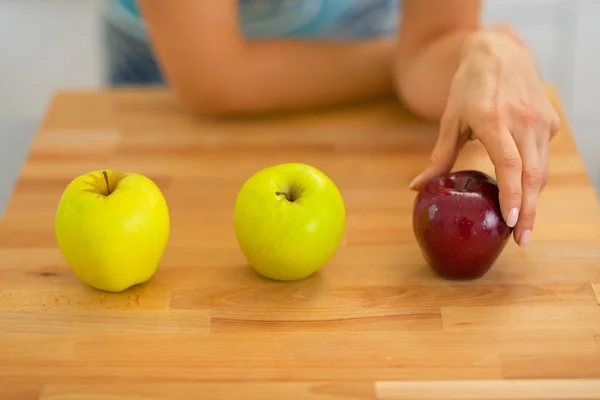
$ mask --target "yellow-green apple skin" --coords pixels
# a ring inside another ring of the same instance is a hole
[[[161,191],[153,181],[140,174],[107,170],[91,172],[77,177],[70,182],[61,196],[55,217],[55,232],[59,249],[72,271],[85,283],[95,288],[110,292],[120,292],[132,286],[148,281],[154,274],[161,260],[167,244],[170,231],[170,218],[167,203]]]
[[[236,199],[234,218],[235,233],[241,250],[249,263],[260,275],[273,280],[284,281],[298,280],[311,276],[326,264],[339,247],[345,231],[346,219],[345,205],[341,194],[334,182],[321,171],[309,165],[297,163],[288,163],[271,166],[258,171],[243,184]]]

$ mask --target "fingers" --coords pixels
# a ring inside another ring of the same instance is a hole
[[[423,172],[419,175],[410,183],[409,187],[414,190],[418,189],[429,180],[433,178],[444,174],[450,171],[456,160],[461,144],[459,143],[460,125],[460,119],[452,117],[450,118],[445,116],[440,123],[440,131],[436,143],[432,152],[430,162]]]
[[[542,172],[542,180],[540,189],[540,193],[544,188],[548,181],[548,173],[549,168],[548,155],[549,142],[546,138],[542,136],[538,136],[537,145],[538,150],[540,167]]]
[[[522,204],[518,222],[515,227],[514,234],[515,239],[521,247],[527,246],[530,242],[536,214],[536,209],[538,197],[542,187],[544,179],[544,172],[536,138],[535,132],[522,132],[515,135],[516,143],[521,155],[522,163]]]
[[[478,135],[478,138],[486,148],[492,162],[495,166],[496,175],[498,182],[500,203],[501,209],[505,222],[511,227],[515,227],[521,211],[522,197],[522,187],[521,183],[522,171],[522,165],[521,156],[518,148],[512,136],[506,127],[502,126],[498,132],[493,132],[482,135]]]

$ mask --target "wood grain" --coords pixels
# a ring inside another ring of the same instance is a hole
[[[411,216],[414,194],[406,187],[427,161],[436,138],[436,127],[412,118],[393,103],[375,103],[309,113],[286,114],[243,119],[210,120],[184,115],[170,92],[148,88],[93,92],[61,92],[54,97],[36,137],[0,226],[0,399],[78,399],[181,399],[600,399],[600,208],[564,116],[562,129],[550,146],[550,182],[540,198],[532,244],[525,250],[510,242],[489,274],[474,282],[447,282],[436,277],[425,265],[412,233]],[[104,293],[86,286],[73,275],[56,245],[52,222],[61,193],[72,178],[102,167],[142,173],[154,180],[166,196],[172,217],[172,234],[160,267],[151,281],[117,294]],[[291,161],[307,162],[324,171],[338,184],[347,206],[347,229],[340,248],[324,268],[309,279],[285,283],[265,280],[252,271],[238,248],[233,229],[233,206],[238,189],[251,174],[266,166]],[[495,173],[485,150],[474,141],[463,149],[455,169],[473,168]],[[548,94],[561,112],[558,98],[550,87]]]
[[[42,394],[41,400],[114,400],[170,400],[182,398],[189,400],[204,400],[208,398],[212,400],[261,400],[266,398],[273,399],[316,400],[342,399],[351,400],[366,400],[375,398],[373,385],[367,382],[363,383],[322,383],[318,382],[300,383],[275,383],[253,382],[251,383],[188,383],[182,384],[164,383],[111,385],[107,386],[95,384],[81,385],[52,385],[47,387]]]
[[[600,380],[546,380],[542,381],[536,380],[520,380],[518,381],[472,381],[450,382],[446,381],[440,382],[381,382],[377,384],[377,397],[382,400],[432,400],[436,399],[461,400],[507,400],[511,399],[530,400],[578,400],[597,399],[600,392]]]

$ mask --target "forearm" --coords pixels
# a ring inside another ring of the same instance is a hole
[[[275,110],[285,110],[327,106],[386,95],[394,94],[393,76],[394,39],[384,39],[351,43],[335,42],[281,41],[248,42],[242,54],[240,63],[230,70],[228,81],[223,84],[223,109],[233,112],[251,112]]]
[[[393,59],[396,37],[354,42],[335,42],[283,39],[261,40],[247,40],[239,25],[238,0],[179,0],[175,2],[164,2],[152,0],[138,0],[160,67],[170,86],[187,107],[202,114],[221,115],[263,112],[327,106],[394,93],[393,78]]]
[[[423,118],[438,120],[444,112],[449,93],[452,80],[459,66],[464,46],[475,31],[475,29],[457,29],[445,33],[433,39],[421,48],[404,48],[400,43],[395,62],[395,79],[396,93],[408,109]]]
[[[246,42],[234,62],[201,66],[187,76],[175,73],[171,82],[189,108],[202,114],[227,115],[293,110],[316,107],[323,107],[386,95],[394,95],[393,64],[394,45],[392,38],[354,43],[336,43],[281,40]]]

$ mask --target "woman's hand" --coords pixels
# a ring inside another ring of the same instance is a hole
[[[439,136],[432,153],[430,164],[411,184],[411,188],[417,188],[429,179],[450,171],[456,160],[458,153],[467,140],[479,140],[485,147],[494,165],[500,191],[500,202],[504,219],[509,226],[514,227],[514,239],[523,247],[529,243],[536,213],[537,199],[547,180],[548,168],[548,144],[559,129],[559,117],[546,96],[543,86],[537,74],[532,55],[520,40],[505,27],[475,32],[466,42],[460,65],[453,79],[447,105],[441,121]]]

